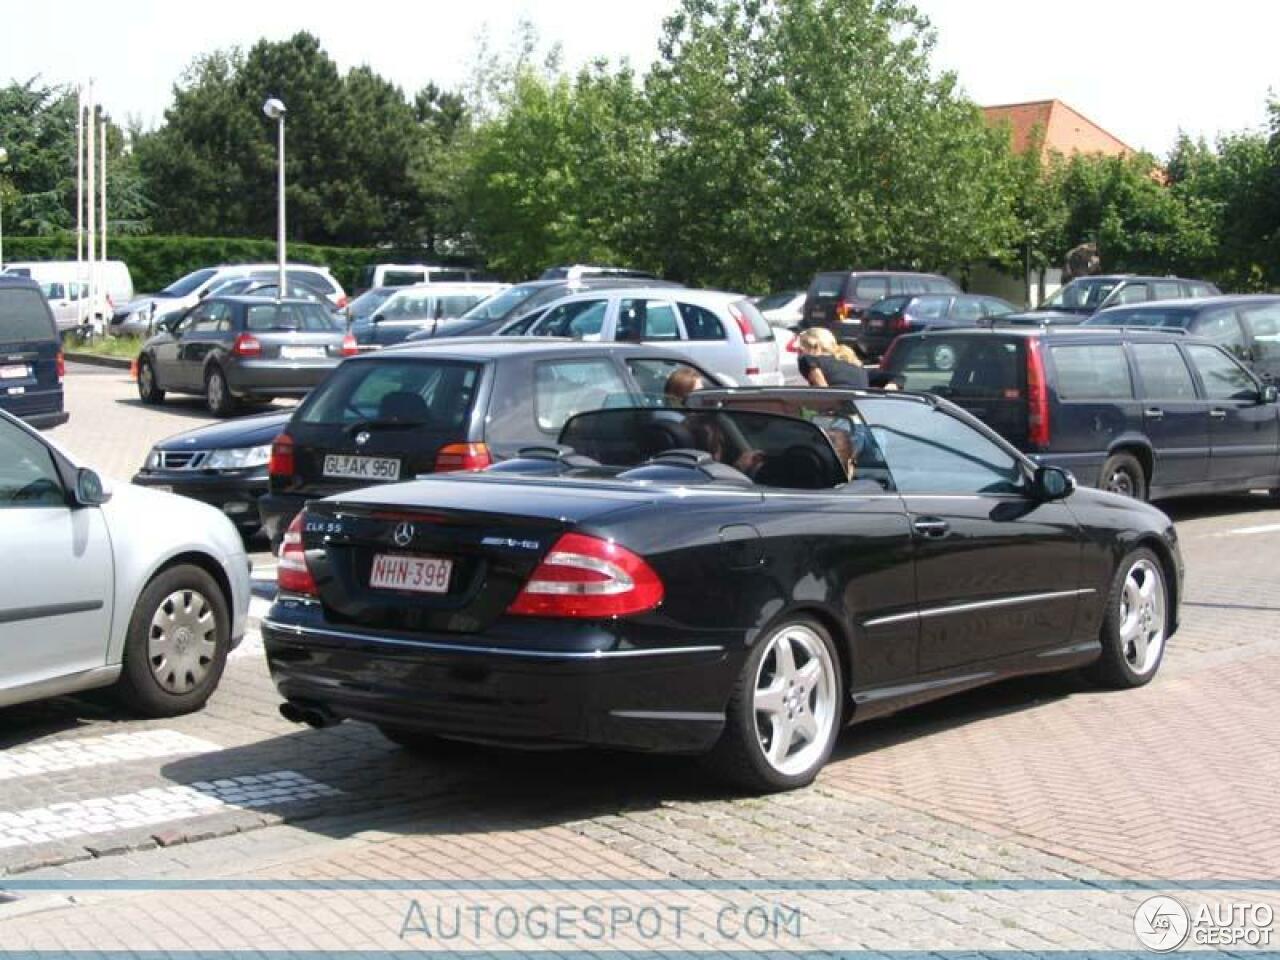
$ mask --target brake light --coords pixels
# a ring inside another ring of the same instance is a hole
[[[1049,397],[1040,342],[1035,338],[1028,338],[1027,343],[1026,366],[1026,393],[1028,413],[1028,427],[1027,438],[1029,445],[1043,449],[1048,447],[1051,439]]]
[[[748,316],[734,304],[728,305],[728,311],[735,321],[742,335],[744,342],[750,344],[756,342],[756,337]]]
[[[799,353],[798,343],[800,338],[796,335],[792,335],[786,345],[785,350],[791,353]]]
[[[286,434],[281,434],[272,442],[268,471],[271,476],[291,477],[295,474],[294,441]]]
[[[314,596],[318,596],[318,589],[307,564],[302,534],[305,515],[305,510],[296,515],[283,537],[277,561],[277,584],[279,592]]]
[[[65,377],[66,370],[65,361],[65,355],[60,349],[56,355],[56,374],[59,383],[62,383]]]
[[[566,533],[557,540],[508,609],[508,614],[534,616],[581,618],[608,618],[640,613],[657,607],[664,599],[665,589],[655,571],[639,556],[613,541],[575,533]]]
[[[845,321],[851,318],[853,311],[852,305],[842,298],[837,301],[835,309],[835,316],[837,320]]]
[[[435,472],[473,471],[483,470],[492,464],[493,460],[487,445],[483,443],[454,443],[443,446],[437,454],[434,467]]]
[[[245,333],[240,333],[232,343],[231,354],[240,357],[256,357],[261,355],[262,350],[261,343],[252,335]]]
[[[905,312],[892,318],[889,325],[890,330],[894,332],[904,332],[910,329],[910,320]]]
[[[359,354],[359,349],[356,337],[351,333],[347,333],[343,339],[341,347],[341,355],[345,357]]]

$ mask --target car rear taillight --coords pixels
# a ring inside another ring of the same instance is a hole
[[[749,317],[734,304],[730,304],[727,309],[735,321],[742,335],[744,342],[750,344],[756,342],[756,337],[750,321]]]
[[[575,533],[566,533],[557,540],[508,609],[509,614],[550,617],[605,618],[630,615],[653,609],[664,600],[665,589],[655,571],[639,556],[613,541]]]
[[[230,353],[239,357],[257,357],[261,355],[262,349],[261,343],[252,335],[245,333],[241,333],[234,339]]]
[[[268,471],[271,476],[291,477],[295,474],[294,441],[286,434],[281,434],[272,442]]]
[[[343,339],[341,347],[341,355],[345,357],[357,355],[359,351],[358,343],[356,337],[351,333],[347,333]]]
[[[904,312],[892,318],[889,324],[889,328],[892,332],[899,333],[908,331],[910,328],[910,319]]]
[[[793,334],[788,341],[785,348],[786,352],[795,353],[799,353],[799,336]]]
[[[277,561],[277,584],[279,592],[312,596],[318,596],[318,589],[307,564],[303,540],[303,525],[306,514],[305,510],[296,515],[283,537]]]
[[[1028,417],[1027,442],[1033,447],[1044,449],[1050,445],[1051,436],[1050,425],[1050,407],[1041,346],[1038,339],[1028,338],[1026,345],[1026,394]]]
[[[835,318],[842,321],[850,319],[852,312],[852,305],[847,301],[842,298],[837,301],[835,308]]]
[[[454,443],[443,446],[437,453],[434,468],[434,472],[474,471],[482,470],[491,465],[493,460],[487,445],[483,443]]]
[[[66,370],[65,359],[65,355],[60,349],[56,355],[56,373],[58,382],[62,383],[65,377]]]

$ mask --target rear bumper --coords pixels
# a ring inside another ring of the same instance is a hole
[[[69,420],[69,413],[63,410],[49,412],[20,415],[20,419],[37,429],[43,430],[58,426],[65,423]]]
[[[641,651],[606,646],[608,625],[554,624],[558,640],[571,633],[584,643],[576,650],[515,646],[500,628],[485,635],[383,636],[321,624],[316,604],[281,601],[261,624],[271,675],[282,697],[303,705],[320,707],[340,717],[449,736],[530,744],[588,745],[657,752],[698,753],[711,749],[723,730],[725,706],[739,659],[716,643],[681,637],[680,645]],[[311,608],[315,613],[293,616],[298,607]]]
[[[208,474],[185,471],[161,471],[143,470],[132,478],[132,484],[152,488],[164,488],[176,494],[209,504],[220,510],[242,531],[256,530],[260,524],[258,500],[267,491],[268,479],[266,472],[233,475],[216,473]]]
[[[305,363],[282,361],[241,361],[227,367],[226,372],[228,385],[233,394],[240,396],[252,395],[287,396],[304,395],[324,380],[340,361],[338,357],[322,362]]]

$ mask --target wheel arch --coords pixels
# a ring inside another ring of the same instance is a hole
[[[1106,455],[1108,458],[1119,453],[1124,453],[1134,456],[1138,461],[1144,472],[1147,490],[1151,487],[1154,469],[1154,452],[1149,440],[1143,437],[1128,435],[1119,437],[1108,446]]]

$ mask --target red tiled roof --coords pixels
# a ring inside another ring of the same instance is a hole
[[[1038,129],[1043,137],[1042,154],[1054,152],[1069,155],[1076,153],[1100,153],[1106,155],[1130,155],[1136,152],[1132,148],[1061,101],[1054,99],[1041,101],[993,106],[982,108],[987,122],[991,126],[1007,123],[1010,129],[1013,149],[1018,153],[1029,149]]]

